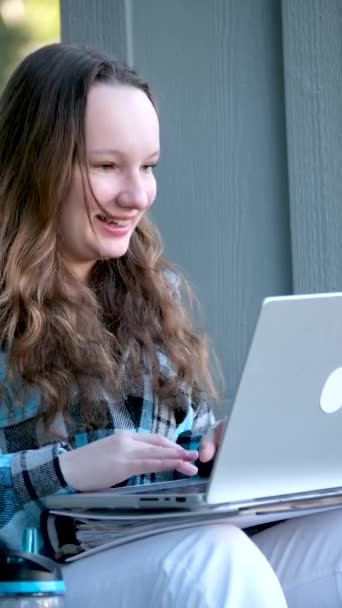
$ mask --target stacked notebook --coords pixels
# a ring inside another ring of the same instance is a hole
[[[145,510],[93,509],[73,509],[69,507],[64,509],[47,509],[42,513],[41,522],[45,551],[58,562],[69,562],[117,546],[151,536],[181,529],[185,529],[213,524],[225,524],[230,523],[244,529],[250,535],[285,519],[302,516],[315,512],[342,506],[342,497],[340,496],[322,498],[318,500],[302,500],[279,504],[277,508],[266,504],[258,511],[247,507],[235,513],[230,505],[208,506],[189,511],[175,510],[165,511]]]

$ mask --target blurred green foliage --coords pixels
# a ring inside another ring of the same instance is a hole
[[[18,26],[7,27],[0,13],[0,89],[2,89],[5,80],[7,79],[10,68],[15,65],[20,58],[21,54],[20,52],[22,47],[28,43],[28,37],[24,29]]]
[[[26,7],[26,26],[32,41],[36,44],[40,43],[42,44],[59,40],[60,38],[60,13],[59,0],[23,0]]]
[[[28,53],[32,50],[46,43],[60,40],[60,17],[59,0],[0,0],[0,90],[2,89],[10,74],[18,62]]]

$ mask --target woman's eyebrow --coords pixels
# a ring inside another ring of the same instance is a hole
[[[148,158],[148,159],[152,159],[157,158],[159,159],[160,154],[160,150],[156,150],[156,151],[149,155]]]
[[[106,154],[119,155],[122,153],[118,150],[108,148],[100,149],[89,150],[90,155],[91,154],[97,155]]]
[[[106,154],[117,155],[121,156],[124,154],[119,150],[107,148],[105,149],[101,149],[89,150],[89,153],[93,155],[99,155]],[[146,158],[151,159],[157,157],[159,157],[161,151],[157,150],[147,156]]]

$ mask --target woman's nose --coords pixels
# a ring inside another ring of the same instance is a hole
[[[135,181],[134,183],[127,184],[121,189],[116,198],[117,204],[125,208],[132,208],[140,210],[144,210],[150,203],[150,197],[147,191],[139,181]]]

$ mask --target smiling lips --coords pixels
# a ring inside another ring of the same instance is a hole
[[[111,236],[121,237],[127,235],[130,231],[134,218],[127,219],[119,218],[108,218],[102,215],[97,215],[96,217],[99,226],[103,231]]]
[[[109,218],[103,215],[98,215],[97,218],[102,222],[110,225],[114,225],[122,227],[126,227],[130,225],[132,221],[133,218]]]

